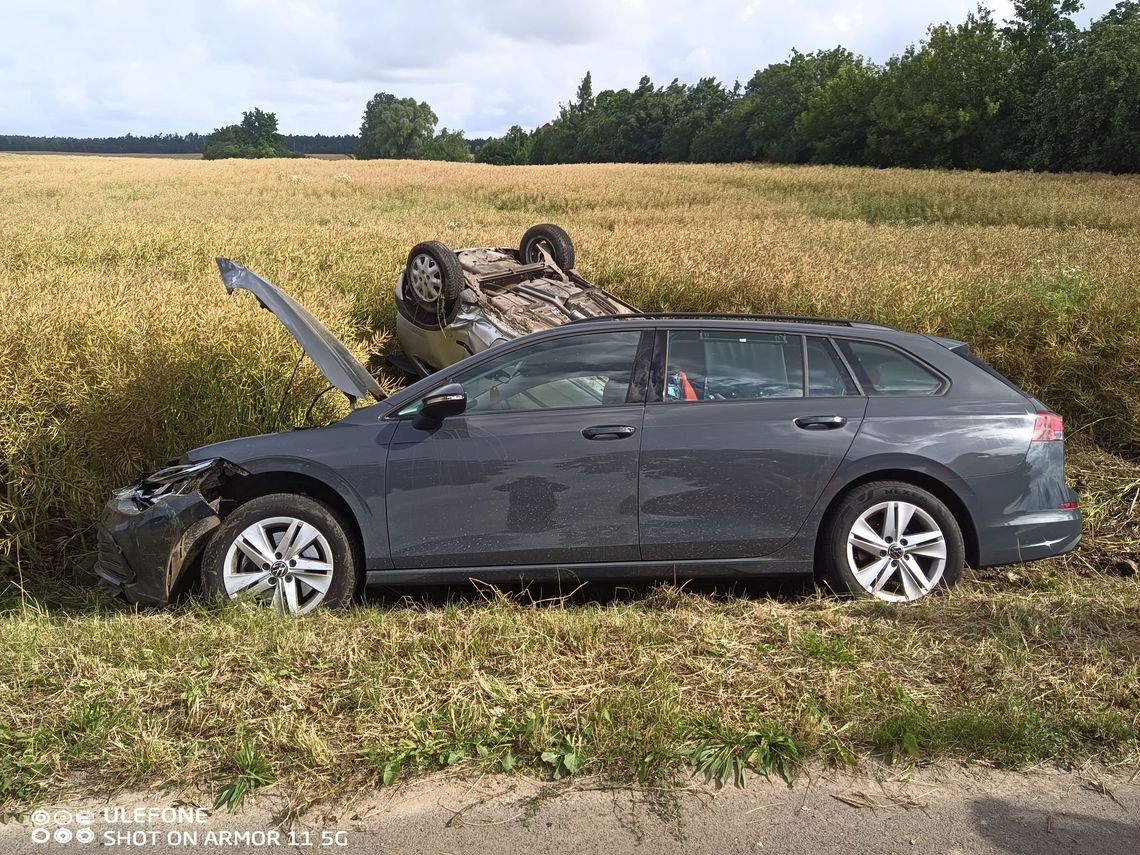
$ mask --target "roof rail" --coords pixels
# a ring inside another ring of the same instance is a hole
[[[650,313],[627,313],[574,319],[568,323],[581,323],[606,320],[641,319],[679,319],[683,320],[694,319],[764,321],[802,323],[847,326],[853,326],[854,322],[844,319],[825,317],[772,314],[679,312],[652,312]]]

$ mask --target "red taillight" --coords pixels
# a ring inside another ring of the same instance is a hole
[[[1058,414],[1046,411],[1037,412],[1031,441],[1063,441],[1063,418]]]
[[[1064,502],[1059,505],[1059,509],[1075,509],[1079,507],[1079,501],[1067,501],[1069,502]]]

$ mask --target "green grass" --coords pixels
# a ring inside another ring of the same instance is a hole
[[[656,588],[628,599],[577,599],[536,604],[524,596],[364,607],[294,621],[241,606],[218,608],[191,603],[166,612],[136,612],[84,593],[50,610],[10,595],[0,622],[1,785],[4,811],[18,811],[88,779],[103,789],[206,786],[219,805],[237,807],[249,793],[268,787],[300,805],[444,768],[659,784],[692,775],[728,785],[751,773],[794,777],[803,763],[961,759],[1021,766],[1042,761],[1140,763],[1140,593],[1134,579],[1089,571],[1073,559],[974,574],[951,594],[903,608],[803,594],[777,597],[763,590]]]
[[[267,786],[273,782],[271,761],[251,743],[245,742],[238,747],[233,756],[234,777],[219,790],[214,802],[214,810],[224,807],[232,812],[241,807],[247,795],[260,788]]]

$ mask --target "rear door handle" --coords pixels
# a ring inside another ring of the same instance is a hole
[[[632,436],[635,432],[635,427],[626,425],[601,425],[583,429],[582,434],[586,439],[595,440],[610,440],[626,438]]]
[[[845,425],[847,421],[846,417],[835,415],[828,416],[807,416],[794,419],[794,424],[798,427],[805,430],[827,430],[839,428]]]

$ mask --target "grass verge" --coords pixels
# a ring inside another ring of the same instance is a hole
[[[813,596],[737,595],[663,587],[635,597],[533,604],[518,597],[360,608],[293,621],[241,607],[214,609],[192,603],[169,612],[136,613],[93,596],[80,596],[63,610],[12,601],[0,620],[0,708],[5,710],[0,736],[0,805],[10,813],[67,789],[208,786],[219,804],[236,808],[248,792],[271,784],[300,806],[366,786],[384,786],[425,770],[457,766],[558,778],[588,772],[615,782],[659,782],[687,770],[720,782],[741,781],[747,772],[792,776],[803,758],[848,763],[870,754],[893,760],[952,758],[1018,766],[1043,761],[1140,762],[1140,596],[1134,579],[1091,572],[1073,559],[1061,559],[1030,567],[977,573],[951,594],[904,608]]]

